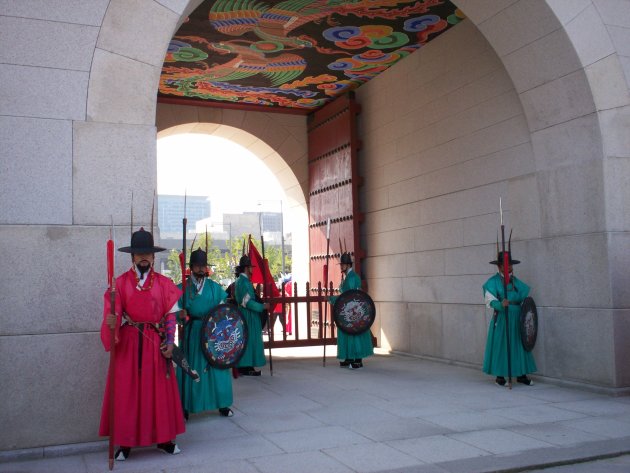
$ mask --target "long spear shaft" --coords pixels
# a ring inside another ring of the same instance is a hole
[[[326,259],[326,263],[324,268],[324,272],[325,294],[328,298],[328,279],[329,261],[330,239],[330,218],[327,219],[326,236],[327,242]],[[323,357],[323,367],[327,366],[326,365],[326,327],[328,307],[328,300],[326,300],[324,306],[323,332],[324,336]],[[331,336],[332,334],[332,320],[331,322]]]
[[[186,265],[186,252],[187,246],[186,239],[187,229],[186,206],[186,193],[185,191],[184,210],[184,216],[182,220],[183,229],[182,244],[182,252],[180,262],[183,294],[182,301],[182,306],[184,313],[186,312],[187,294]],[[181,329],[179,332],[179,343],[185,357],[187,355],[186,338],[185,334],[186,326],[186,320],[182,317]],[[182,409],[186,412],[185,400],[186,384],[185,376],[181,375],[181,397]]]
[[[503,222],[502,202],[500,198],[500,224],[501,228],[502,250],[503,261],[498,263],[502,265],[503,272],[504,299],[508,299],[509,271],[509,263],[510,255],[506,254],[505,239],[505,228]],[[509,304],[505,309],[506,344],[507,350],[508,378],[508,388],[512,389],[511,355],[510,351],[509,316]]]
[[[108,447],[109,471],[113,470],[114,464],[114,426],[115,418],[114,414],[115,402],[114,397],[115,389],[115,359],[116,355],[115,334],[115,328],[110,328],[110,348],[109,371],[109,403],[108,407],[109,429],[109,443]],[[107,242],[107,265],[108,281],[110,301],[110,314],[116,315],[116,294],[114,272],[114,253],[113,216],[112,218],[112,226],[110,230],[110,238]]]
[[[273,364],[271,347],[273,340],[273,323],[272,319],[273,315],[271,309],[268,313],[267,321],[268,333],[269,334],[268,341],[269,362],[270,368],[270,375],[273,376]],[[263,300],[266,300],[267,296],[267,284],[266,275],[268,266],[268,262],[265,258],[265,254],[264,237],[261,231],[261,242],[263,265],[262,271],[263,283]]]

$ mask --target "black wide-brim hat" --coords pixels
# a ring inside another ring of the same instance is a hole
[[[142,228],[141,229],[133,233],[131,239],[131,246],[119,248],[117,251],[134,254],[140,254],[155,253],[165,251],[165,248],[154,246],[154,242],[153,235]]]
[[[239,266],[241,269],[241,270],[245,268],[246,267],[254,267],[256,266],[252,265],[250,258],[246,255],[244,255],[240,258],[239,262]]]
[[[346,252],[341,255],[339,264],[341,265],[342,264],[352,265],[353,264],[351,254]]]
[[[192,267],[193,265],[206,266],[208,265],[207,258],[207,253],[199,248],[197,250],[193,251],[190,255],[189,261],[189,265]]]
[[[504,252],[500,251],[497,256],[497,260],[491,261],[490,264],[497,265],[502,265],[503,263],[503,253]],[[511,254],[512,253],[506,252],[508,255],[509,264],[514,265],[519,264],[521,260],[512,259]]]

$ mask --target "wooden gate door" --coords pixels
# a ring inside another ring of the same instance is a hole
[[[313,291],[318,281],[324,282],[323,272],[326,261],[327,241],[326,234],[328,218],[330,221],[330,257],[328,275],[328,281],[336,288],[340,283],[341,275],[338,263],[341,253],[348,252],[353,256],[354,270],[361,276],[361,263],[364,253],[360,245],[359,225],[363,219],[358,203],[358,189],[361,184],[358,174],[357,155],[360,148],[356,123],[360,108],[354,98],[354,94],[350,93],[337,99],[308,117],[309,203],[310,283]],[[334,324],[329,324],[332,319],[329,310],[324,338],[334,338]]]

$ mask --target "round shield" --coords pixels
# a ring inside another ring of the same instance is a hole
[[[339,295],[333,306],[333,314],[335,322],[338,328],[344,332],[351,335],[357,335],[369,330],[375,319],[375,306],[373,300],[366,292],[356,289],[346,291]]]
[[[537,309],[534,300],[530,297],[526,297],[523,301],[521,305],[519,325],[522,344],[526,351],[531,351],[535,345],[537,336],[538,324]]]
[[[221,304],[213,308],[204,319],[201,334],[201,349],[209,364],[216,368],[225,369],[236,366],[245,350],[248,334],[246,322],[236,306],[229,304]]]

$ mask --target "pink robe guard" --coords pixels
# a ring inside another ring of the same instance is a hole
[[[139,329],[129,324],[121,325],[121,316],[124,311],[135,323],[159,323],[181,296],[181,291],[167,278],[155,272],[153,285],[149,291],[136,290],[135,270],[133,268],[116,278],[116,311],[118,318],[116,333],[115,382],[114,428],[113,439],[115,444],[129,447],[150,445],[169,441],[185,431],[185,427],[175,372],[170,361],[164,358],[159,348],[162,341],[157,332],[146,324],[142,338],[141,356],[139,364]],[[110,435],[108,414],[109,398],[109,375],[103,402],[99,435],[106,436]],[[110,329],[105,322],[105,316],[110,313],[109,293],[105,292],[104,316],[101,328],[101,338],[106,351],[111,350]],[[150,284],[150,274],[144,286]]]

